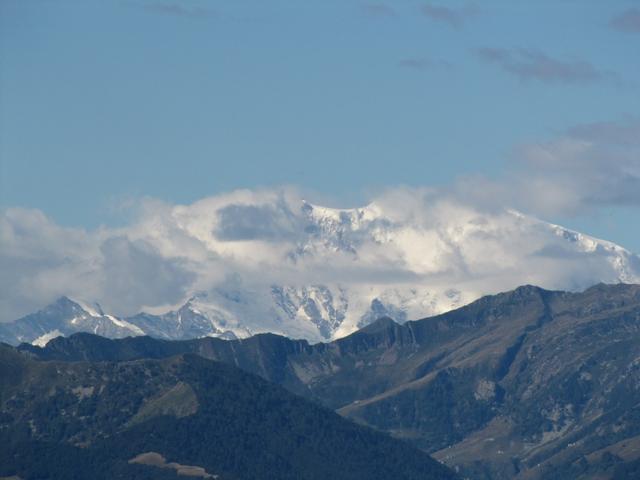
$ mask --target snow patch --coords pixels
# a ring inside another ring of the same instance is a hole
[[[130,323],[124,320],[119,319],[109,314],[105,314],[104,317],[108,318],[112,323],[121,328],[129,330],[133,333],[141,336],[146,334],[142,329],[137,326]]]
[[[100,317],[103,315],[101,311],[99,312],[96,308],[85,302],[74,298],[70,298],[71,301],[76,304],[89,315],[93,317]]]
[[[57,329],[46,333],[31,342],[33,346],[34,345],[40,347],[45,347],[49,341],[53,339],[64,335]]]

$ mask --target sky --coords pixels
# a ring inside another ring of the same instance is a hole
[[[150,201],[180,206],[243,189],[253,191],[294,188],[313,203],[339,207],[363,206],[390,189],[431,189],[484,209],[510,208],[617,243],[640,253],[640,11],[637,1],[592,1],[374,2],[343,0],[301,1],[149,0],[0,0],[0,210],[22,209],[60,227],[92,233],[131,226]]]

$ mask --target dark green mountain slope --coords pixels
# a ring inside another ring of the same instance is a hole
[[[405,443],[347,421],[329,410],[313,404],[255,376],[230,366],[188,354],[157,360],[141,360],[125,362],[38,362],[8,346],[0,345],[0,476],[18,475],[22,478],[97,479],[126,478],[178,478],[177,471],[188,471],[200,478],[241,479],[409,479],[453,479],[454,474],[422,452]],[[130,462],[134,460],[163,465],[160,455],[170,464],[163,467]]]
[[[246,340],[228,342],[210,339],[171,343],[142,338],[111,341],[83,334],[50,342],[45,349],[22,347],[40,358],[79,359],[83,358],[106,359],[161,357],[185,351],[236,365],[338,411],[341,415],[405,439],[474,478],[636,478],[640,455],[640,285],[599,285],[580,293],[553,292],[530,286],[481,299],[456,311],[401,325],[385,318],[350,336],[328,344],[313,345],[272,335],[260,335]]]

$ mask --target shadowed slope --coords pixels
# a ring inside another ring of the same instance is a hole
[[[640,375],[637,346],[640,342],[640,285],[598,285],[580,293],[553,292],[530,286],[484,298],[453,312],[400,325],[385,318],[347,337],[328,344],[311,345],[270,334],[230,343],[210,338],[172,344],[143,339],[117,340],[104,350],[93,344],[101,341],[89,336],[53,340],[45,349],[22,346],[42,358],[78,359],[82,357],[168,355],[176,349],[192,352],[238,366],[276,382],[297,393],[337,410],[342,415],[408,440],[451,465],[459,467],[473,476],[484,475],[488,478],[560,478],[564,475],[588,478],[612,474],[617,469],[632,468],[640,454],[622,444],[640,434],[640,417],[635,413],[640,402]]]

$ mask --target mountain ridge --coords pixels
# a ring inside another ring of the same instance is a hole
[[[329,478],[348,480],[375,478],[453,480],[457,476],[424,453],[371,429],[358,426],[269,382],[231,366],[187,353],[156,359],[113,362],[38,362],[10,346],[0,345],[0,475],[18,475],[25,478],[78,479],[134,478],[141,479],[179,479],[181,475],[228,480],[264,478],[266,471],[271,478],[318,480]]]
[[[388,318],[331,343],[316,344],[268,334],[232,341],[209,338],[178,342],[158,341],[142,337],[105,341],[86,334],[52,340],[44,349],[24,344],[20,349],[42,359],[115,358],[138,358],[147,355],[165,356],[183,350],[237,366],[283,386],[290,391],[331,408],[347,418],[403,438],[470,477],[500,480],[515,478],[599,478],[596,472],[631,471],[640,460],[627,446],[640,431],[635,404],[640,404],[640,360],[636,354],[640,336],[640,285],[597,285],[579,293],[546,290],[529,285],[497,295],[487,296],[451,312],[399,325]],[[103,350],[96,343],[107,342],[114,350]]]
[[[80,332],[90,332],[110,338],[123,338],[129,336],[151,336],[155,338],[170,340],[182,340],[205,337],[220,338],[230,340],[253,336],[245,329],[239,336],[231,330],[221,330],[204,314],[192,307],[193,298],[177,311],[171,311],[163,315],[154,315],[143,313],[121,319],[110,314],[106,314],[97,303],[95,309],[86,303],[63,296],[39,311],[8,324],[0,324],[0,341],[13,345],[28,343],[43,346],[50,340],[58,336],[66,336]],[[362,326],[360,330],[385,319],[396,321],[384,314]],[[529,288],[545,290],[531,285],[524,285],[515,289],[514,293]],[[608,285],[601,283],[584,290],[587,291],[600,285]],[[416,320],[407,320],[399,324],[409,323]],[[491,295],[485,295],[480,300]]]
[[[50,283],[41,304],[36,303],[42,289],[21,292],[21,298],[32,298],[33,310],[63,294],[68,297],[99,301],[105,311],[86,312],[95,321],[86,330],[92,331],[99,318],[111,329],[115,327],[103,313],[128,324],[124,327],[133,333],[137,328],[158,338],[181,339],[208,335],[239,339],[258,333],[270,332],[314,342],[336,340],[386,315],[399,322],[439,314],[459,307],[488,294],[492,294],[529,282],[553,290],[579,291],[598,281],[640,283],[640,258],[620,246],[510,210],[485,212],[446,202],[418,207],[408,200],[406,209],[382,198],[362,208],[335,209],[314,205],[294,196],[266,193],[245,198],[241,195],[174,209],[110,242],[123,243],[122,248],[140,249],[175,272],[157,279],[160,296],[153,295],[155,279],[147,279],[137,270],[125,271],[110,280],[113,291],[103,292],[100,266],[107,260],[95,248],[96,256],[76,264],[84,267],[97,266],[95,271],[74,271],[71,278],[87,278],[87,287],[73,282]],[[1,323],[2,340],[16,344],[22,341],[47,341],[57,330],[36,328],[30,333]],[[69,327],[56,329],[65,335],[77,330]],[[91,278],[99,283],[89,290]],[[116,329],[112,337],[124,335]]]

